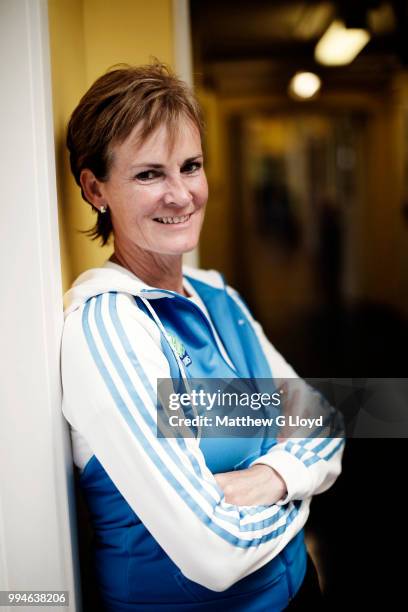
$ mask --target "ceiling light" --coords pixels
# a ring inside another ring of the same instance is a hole
[[[351,63],[364,47],[370,39],[370,35],[367,30],[358,28],[346,28],[344,22],[336,19],[330,26],[318,42],[315,49],[315,59],[321,64],[334,66],[337,65],[345,65]]]
[[[289,84],[289,90],[290,94],[297,98],[305,99],[309,99],[313,97],[319,90],[321,86],[321,81],[319,77],[315,74],[310,72],[297,72],[292,78]]]

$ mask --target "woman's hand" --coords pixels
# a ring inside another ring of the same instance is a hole
[[[231,504],[243,506],[260,505],[272,505],[284,497],[287,492],[285,482],[277,472],[272,468],[266,465],[261,464],[257,464],[249,468],[241,470],[215,474],[215,479],[224,492],[226,502]]]

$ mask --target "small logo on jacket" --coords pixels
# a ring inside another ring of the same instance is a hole
[[[175,336],[169,334],[169,339],[173,348],[185,366],[189,366],[192,362],[192,361],[186,350],[186,349],[182,342]]]

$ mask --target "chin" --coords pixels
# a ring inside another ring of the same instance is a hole
[[[173,255],[177,255],[181,256],[192,251],[198,246],[198,242],[194,242],[194,243],[187,244],[184,246],[179,246],[181,247],[176,249],[174,248],[170,250],[166,252],[168,253],[166,254]]]
[[[197,247],[199,242],[198,238],[196,239],[181,240],[175,243],[174,240],[167,250],[165,247],[162,252],[163,254],[176,255],[182,255],[189,252],[193,251]]]
[[[194,251],[198,245],[198,242],[197,242],[192,246],[186,247],[182,252],[181,254],[183,255],[190,252]]]

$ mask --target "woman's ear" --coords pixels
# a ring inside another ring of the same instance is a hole
[[[80,183],[84,194],[87,200],[91,203],[97,208],[100,209],[101,206],[107,206],[106,198],[103,193],[102,183],[96,178],[93,172],[89,169],[82,169],[80,176]]]

